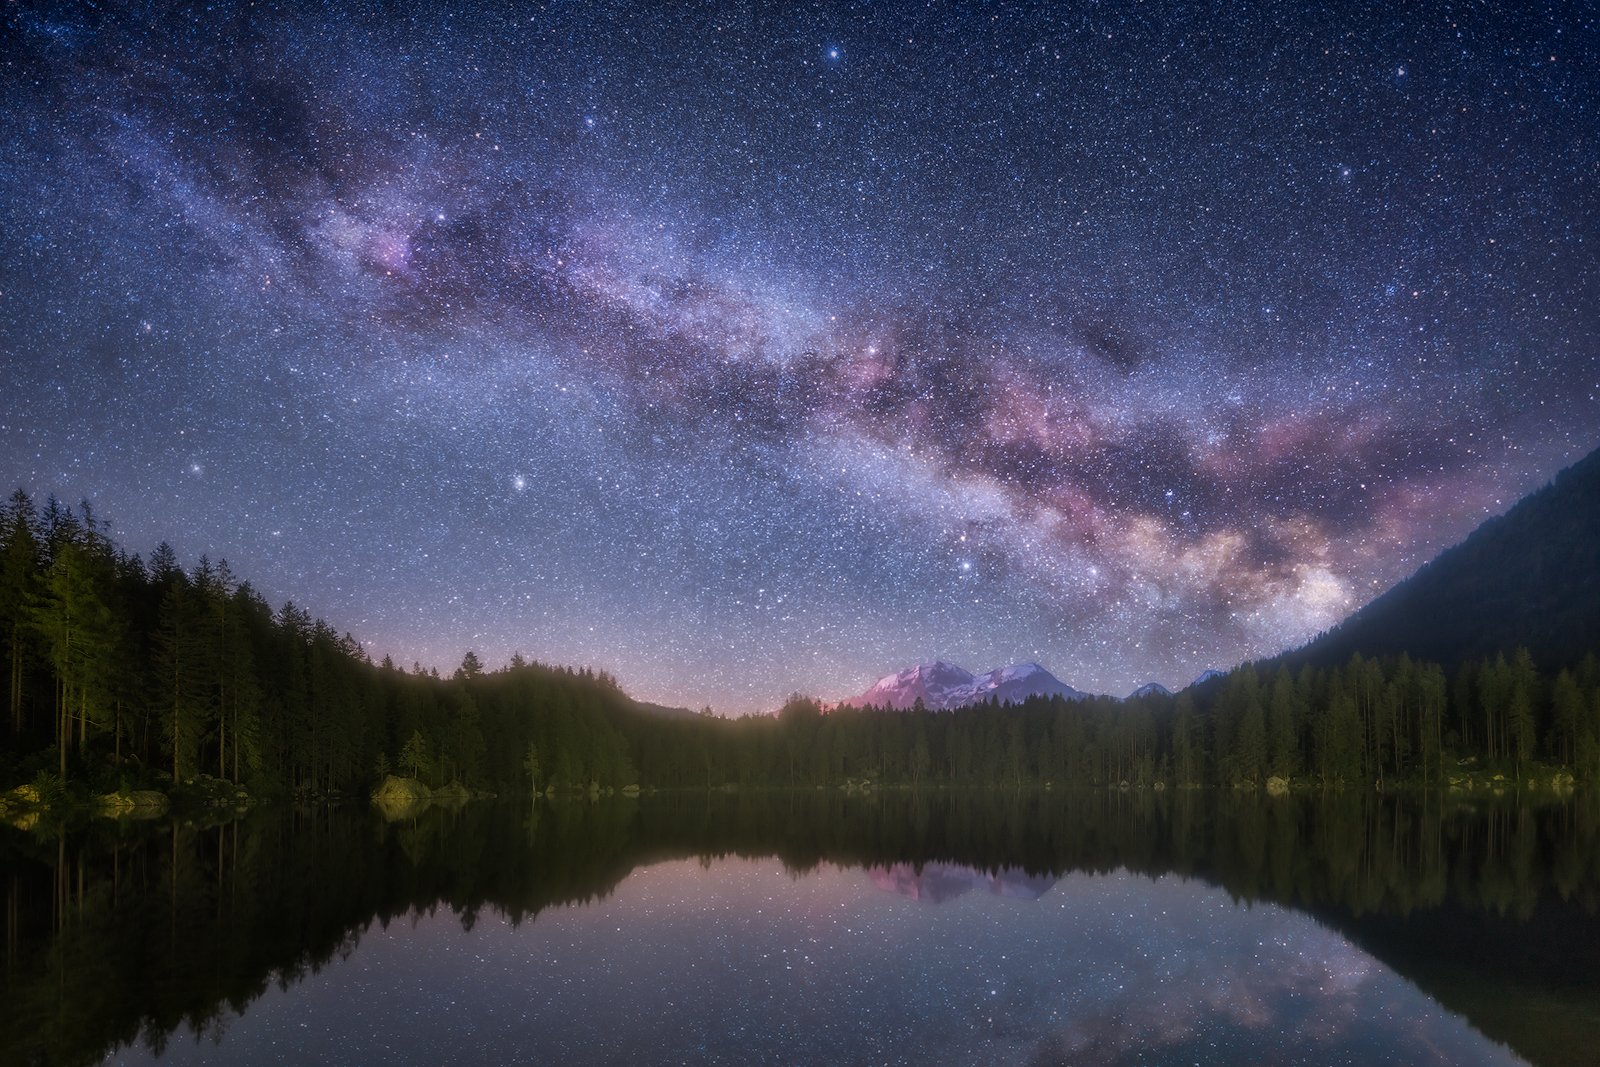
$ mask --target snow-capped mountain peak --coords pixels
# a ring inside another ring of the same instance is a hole
[[[1206,669],[1190,683],[1190,687],[1200,686],[1215,679],[1221,678],[1225,676],[1225,672],[1214,669]]]
[[[1003,684],[1021,679],[1043,675],[1049,677],[1049,672],[1037,663],[1027,662],[993,669],[982,676],[996,684]]]
[[[913,708],[918,700],[929,710],[948,710],[995,699],[1002,703],[1018,703],[1032,696],[1061,696],[1067,699],[1083,699],[1088,695],[1062,683],[1040,665],[1033,663],[1012,664],[975,675],[956,665],[940,659],[917,664],[882,678],[860,696],[844,701],[845,705],[895,708],[902,710]]]
[[[919,698],[928,708],[956,706],[947,702],[961,694],[972,690],[976,683],[976,678],[962,667],[940,660],[923,661],[882,678],[859,697],[847,702],[854,705],[911,709]]]
[[[1140,686],[1130,693],[1126,699],[1132,700],[1150,696],[1171,696],[1172,692],[1161,683],[1152,681]]]

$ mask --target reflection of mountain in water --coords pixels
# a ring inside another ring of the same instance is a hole
[[[207,827],[101,822],[61,837],[0,828],[0,909],[7,917],[0,991],[0,1063],[100,1063],[111,1048],[214,1025],[282,981],[293,983],[354,946],[368,926],[439,908],[470,927],[486,907],[517,922],[535,921],[546,908],[604,898],[637,867],[684,857],[777,857],[794,872],[826,863],[866,869],[875,884],[932,903],[975,892],[1038,897],[1067,872],[1176,874],[1217,884],[1242,901],[1270,901],[1312,912],[1481,1029],[1539,1065],[1572,1062],[1570,1050],[1600,1047],[1600,1020],[1586,939],[1600,933],[1600,797],[1581,795],[1574,802],[1462,807],[1434,795],[1419,800],[1377,796],[1264,799],[1221,793],[1080,792],[996,795],[949,790],[860,797],[829,793],[670,794],[648,800],[474,805],[386,825],[366,810],[267,810],[243,822]]]
[[[880,888],[924,903],[940,904],[976,890],[1003,897],[1031,900],[1037,899],[1053,887],[1057,878],[1045,875],[1031,875],[1019,869],[1009,868],[990,873],[972,867],[943,863],[920,865],[900,863],[870,868],[869,874],[874,884]]]

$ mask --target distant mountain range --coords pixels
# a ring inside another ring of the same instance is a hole
[[[841,701],[839,706],[888,708],[902,710],[912,709],[920,698],[926,710],[943,711],[997,700],[1001,703],[1020,703],[1031,697],[1060,697],[1070,700],[1084,700],[1094,695],[1065,684],[1037,663],[1015,664],[976,674],[950,662],[936,659],[920,663],[883,677],[861,695]],[[1157,681],[1140,685],[1123,699],[1134,700],[1149,697],[1171,697],[1174,692]],[[1222,671],[1206,670],[1189,685],[1197,686],[1224,676]]]
[[[1085,699],[1090,695],[1065,684],[1038,664],[1026,663],[1002,667],[980,674],[974,674],[957,665],[939,659],[918,664],[882,678],[861,695],[843,702],[845,706],[890,708],[902,710],[913,708],[919,699],[927,710],[950,710],[996,699],[1001,703],[1019,703],[1033,696],[1058,696],[1073,700]]]
[[[1304,647],[1279,657],[1285,663],[1326,665],[1344,662],[1357,652],[1368,657],[1407,654],[1414,658],[1451,665],[1526,646],[1546,668],[1569,664],[1600,647],[1600,449],[1558,474],[1551,484],[1525,497],[1502,516],[1486,521],[1468,537]]]

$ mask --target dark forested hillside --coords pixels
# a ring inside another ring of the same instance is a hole
[[[1340,664],[1357,653],[1367,656],[1409,655],[1450,666],[1526,646],[1540,666],[1554,668],[1573,665],[1600,645],[1600,453],[1599,449],[1558,475],[1553,483],[1523,499],[1504,515],[1487,521],[1458,546],[1453,547],[1326,634],[1285,658],[1291,663]]]

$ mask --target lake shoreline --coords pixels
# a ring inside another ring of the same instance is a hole
[[[1125,793],[1154,796],[1191,794],[1342,799],[1360,795],[1456,798],[1465,801],[1511,798],[1560,802],[1587,788],[1568,768],[1540,766],[1518,779],[1499,769],[1464,768],[1443,783],[1388,780],[1359,785],[1273,778],[1264,783],[1151,783],[1067,784],[1028,782],[1019,785],[988,783],[881,783],[868,779],[802,786],[725,784],[709,787],[690,786],[602,788],[552,785],[541,791],[520,791],[504,794],[469,788],[456,781],[432,787],[417,779],[389,775],[370,794],[297,790],[256,794],[230,781],[200,775],[176,787],[159,781],[150,786],[96,793],[77,782],[45,791],[29,783],[0,792],[0,824],[23,830],[52,830],[97,818],[138,822],[170,819],[217,824],[265,807],[300,806],[339,808],[368,804],[392,820],[413,817],[429,807],[457,808],[467,803],[502,799],[560,804],[614,798],[841,794],[851,796],[897,795],[1058,796],[1074,794]]]

